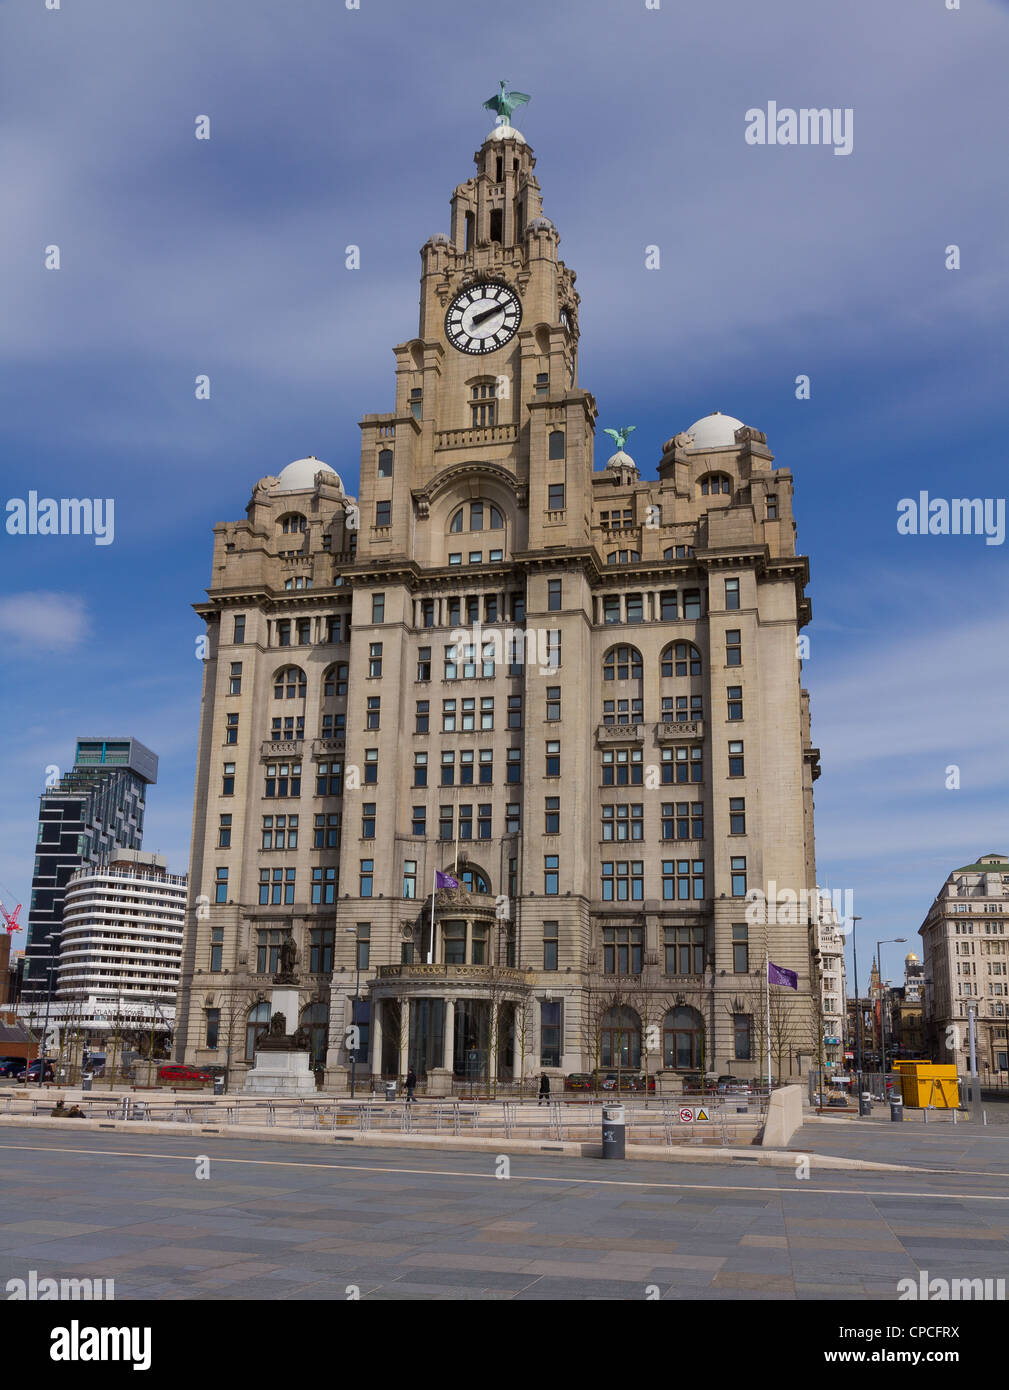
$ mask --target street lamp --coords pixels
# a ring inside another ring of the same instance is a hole
[[[906,943],[907,938],[892,938],[877,942],[877,961],[880,983],[880,1015],[881,1037],[881,1074],[884,1078],[884,1090],[885,1088],[886,1062],[886,1014],[881,956],[881,948],[882,944]]]
[[[355,1098],[357,1038],[355,1031],[357,1007],[359,996],[360,974],[360,944],[357,926],[345,928],[346,932],[354,937],[356,971],[355,992],[352,1007],[351,1028],[350,1039],[355,1044],[351,1049],[350,1099]]]
[[[47,1046],[50,1006],[52,990],[52,976],[55,964],[51,959],[47,971],[47,989],[45,1021],[40,1056],[39,1081],[39,1087],[43,1086],[47,1053]]]
[[[857,966],[857,949],[855,925],[862,917],[853,915],[851,919],[852,925],[851,931],[853,952],[856,1016],[856,1052],[858,1083],[859,1094],[861,1092],[862,1052],[862,1015],[859,994]]]

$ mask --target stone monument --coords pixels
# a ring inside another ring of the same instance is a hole
[[[269,1030],[257,1040],[253,1069],[246,1075],[243,1090],[248,1093],[284,1097],[300,1097],[316,1093],[315,1077],[310,1066],[308,1030],[297,1026],[300,1002],[295,971],[297,953],[293,937],[288,933],[280,947],[280,969],[273,979],[274,987],[271,993],[271,1016]],[[294,1021],[294,1031],[288,1032],[288,1017]]]

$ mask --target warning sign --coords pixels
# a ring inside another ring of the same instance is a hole
[[[706,1121],[711,1118],[708,1112],[704,1107],[682,1107],[679,1111],[679,1118],[682,1123],[691,1123],[695,1121]]]
[[[707,1120],[710,1118],[708,1113],[703,1107],[697,1107],[694,1113],[694,1118],[697,1120]]]
[[[691,1123],[694,1118],[693,1108],[684,1107],[679,1110],[679,1118],[682,1123]]]

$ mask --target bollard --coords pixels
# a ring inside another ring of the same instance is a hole
[[[385,1100],[388,1102],[394,1101],[396,1097],[396,1082],[387,1082],[385,1085]]]
[[[93,1075],[90,1073],[84,1073],[82,1077],[81,1086],[83,1092],[90,1092],[92,1089]]]
[[[862,1092],[860,1096],[859,1105],[859,1117],[872,1116],[872,1098],[870,1092]]]
[[[890,1116],[891,1122],[903,1122],[903,1103],[901,1098],[891,1097],[890,1104]]]
[[[604,1105],[602,1109],[602,1158],[607,1159],[623,1159],[625,1155],[626,1129],[625,1120],[625,1108],[621,1103],[612,1105]]]
[[[225,1088],[225,1078],[223,1074],[215,1074],[213,1081],[213,1092],[215,1096],[224,1094]]]

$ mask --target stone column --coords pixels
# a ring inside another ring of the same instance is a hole
[[[454,1053],[455,998],[445,1000],[446,1008],[444,1043],[444,1066],[451,1072],[453,1071]]]
[[[378,1080],[381,1076],[383,1039],[382,1028],[382,1010],[384,1001],[380,998],[372,998],[372,1012],[370,1062],[370,1069],[373,1080]]]
[[[442,1065],[429,1069],[427,1081],[427,1096],[452,1096],[454,1041],[454,1028],[455,998],[444,999],[445,1007],[445,1021]]]
[[[405,997],[400,1000],[402,1013],[401,1028],[399,1043],[399,1083],[409,1070],[408,1063],[411,1014],[411,1003],[409,997]]]

